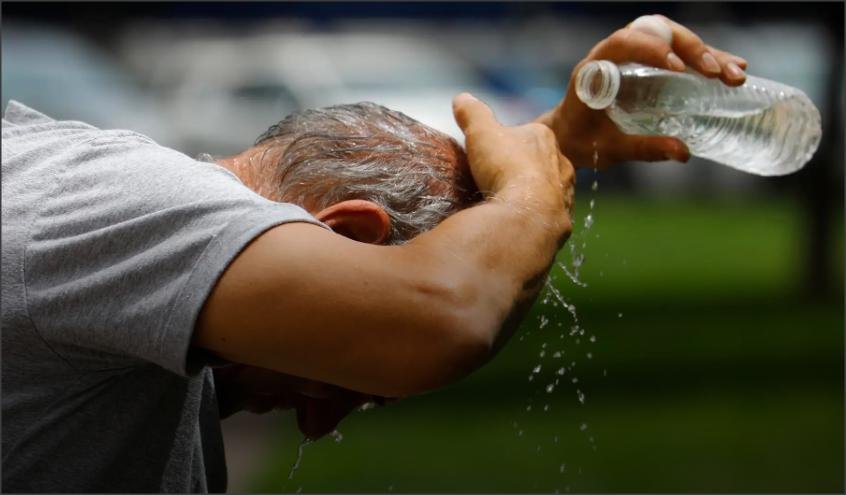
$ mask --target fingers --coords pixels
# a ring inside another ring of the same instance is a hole
[[[298,428],[307,438],[315,440],[335,430],[342,419],[366,401],[366,396],[354,393],[349,393],[330,400],[322,400],[303,397],[297,405],[297,418]]]
[[[572,207],[574,202],[575,184],[576,177],[575,170],[570,161],[564,154],[559,151],[559,166],[561,173],[561,179],[562,187],[565,192],[565,205],[568,211],[572,211]]]
[[[453,111],[456,122],[464,133],[465,135],[470,131],[477,128],[483,128],[501,125],[496,120],[493,111],[483,102],[470,94],[465,92],[458,95],[453,99]]]
[[[664,16],[658,16],[668,24],[673,33],[672,49],[685,63],[691,66],[696,70],[704,75],[713,77],[719,75],[722,69],[714,54],[710,52],[705,44],[700,37],[687,28],[675,22]]]
[[[681,72],[685,67],[683,61],[674,54],[671,45],[657,36],[637,29],[624,28],[619,30],[598,44],[590,55],[588,59],[604,59],[617,63],[634,62]]]
[[[688,65],[707,77],[718,77],[727,85],[736,86],[745,82],[746,75],[744,71],[748,64],[743,58],[705,44],[702,39],[688,28],[662,15],[640,16],[625,28],[608,38],[610,47],[606,47],[614,56],[622,58],[614,62],[632,61],[673,70],[681,71]],[[641,33],[641,36],[626,35],[626,31]]]
[[[742,84],[745,80],[745,74],[743,70],[748,65],[744,59],[705,44],[700,37],[684,26],[662,15],[657,15],[669,25],[673,33],[673,39],[672,48],[683,61],[705,76],[712,77],[719,77],[724,83],[735,86]]]
[[[672,137],[660,136],[649,136],[625,135],[617,147],[615,152],[621,160],[656,161],[673,160],[686,163],[690,157],[690,153],[686,145],[681,141]]]
[[[741,58],[724,51],[708,46],[708,48],[718,61],[721,67],[720,79],[726,84],[732,86],[738,86],[744,83],[746,79],[746,75],[744,70],[747,65],[746,61]]]
[[[645,15],[639,17],[627,26],[628,28],[639,31],[659,37],[668,44],[672,44],[673,34],[670,25],[661,18],[655,15]]]

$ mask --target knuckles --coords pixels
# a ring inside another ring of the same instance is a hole
[[[525,130],[535,136],[542,145],[556,144],[557,142],[554,132],[546,125],[535,122],[523,125]]]

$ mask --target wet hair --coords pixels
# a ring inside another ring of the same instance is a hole
[[[270,159],[270,177],[275,196],[300,205],[309,204],[318,210],[339,202],[352,199],[370,200],[382,207],[392,222],[387,244],[400,244],[432,228],[451,214],[479,200],[479,195],[468,168],[464,150],[454,139],[401,113],[370,102],[363,102],[295,112],[271,127],[256,140],[255,145],[261,151],[262,163]]]

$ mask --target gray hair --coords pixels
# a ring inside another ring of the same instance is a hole
[[[400,244],[432,228],[452,213],[478,199],[478,193],[470,175],[463,149],[455,140],[401,113],[369,102],[298,111],[271,127],[256,140],[255,146],[263,149],[261,163],[271,157],[271,179],[277,197],[301,205],[309,202],[319,210],[341,201],[352,199],[369,200],[381,206],[392,220],[388,244]]]

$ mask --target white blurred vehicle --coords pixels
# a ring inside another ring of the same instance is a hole
[[[144,70],[153,87],[167,88],[169,117],[189,152],[234,153],[252,143],[259,134],[294,110],[361,101],[372,101],[399,111],[462,140],[462,136],[452,117],[451,98],[460,91],[470,91],[491,104],[502,122],[517,123],[531,119],[526,107],[515,101],[506,101],[484,90],[481,81],[469,66],[446,49],[421,38],[390,34],[335,33],[331,34],[299,33],[254,35],[241,38],[222,35],[184,38],[162,42],[160,49],[148,44],[140,36],[136,42],[136,66]],[[147,57],[139,60],[138,53],[146,53]]]
[[[155,98],[139,88],[133,79],[96,46],[71,32],[37,25],[4,25],[2,33],[2,103],[4,108],[10,99],[15,99],[56,119],[80,120],[102,128],[123,128],[142,133],[165,145],[175,143],[164,113],[158,106]]]

